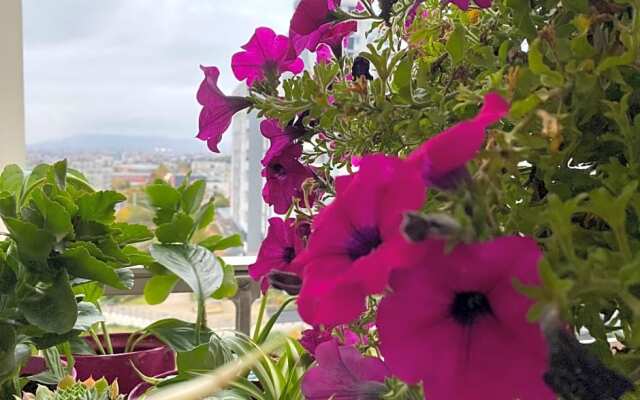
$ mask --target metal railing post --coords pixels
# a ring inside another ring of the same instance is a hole
[[[235,325],[237,330],[246,334],[251,335],[252,315],[252,306],[255,301],[260,298],[260,289],[259,284],[249,277],[238,277],[238,291],[232,299],[235,305]]]

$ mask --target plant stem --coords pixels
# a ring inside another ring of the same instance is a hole
[[[94,328],[90,328],[88,331],[90,335],[96,344],[98,348],[98,350],[102,355],[106,355],[105,349],[104,348],[99,338],[93,329]]]
[[[197,343],[201,344],[201,336],[202,330],[206,329],[207,322],[206,321],[205,299],[198,299],[197,306],[197,317],[195,330],[196,339]]]
[[[253,341],[257,341],[260,336],[261,327],[265,312],[268,296],[268,291],[262,296],[261,300],[260,307],[254,332]]]
[[[101,329],[106,343],[106,349],[108,353],[109,354],[113,355],[114,353],[112,342],[110,338],[110,334],[109,333],[105,322],[100,322]]]

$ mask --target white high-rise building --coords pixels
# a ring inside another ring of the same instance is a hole
[[[256,111],[250,113],[242,112],[236,114],[233,120],[231,132],[232,140],[231,171],[231,190],[230,197],[232,218],[245,235],[245,251],[247,255],[256,255],[265,234],[267,222],[270,215],[270,210],[261,197],[264,180],[261,175],[262,168],[261,161],[268,148],[268,142],[262,135],[260,131],[260,122],[257,117]],[[247,88],[243,85],[234,90],[234,96],[247,96]]]

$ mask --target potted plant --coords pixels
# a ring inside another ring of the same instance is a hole
[[[69,371],[75,367],[81,380],[91,376],[95,365],[103,361],[90,361],[91,356],[82,356],[75,360],[70,342],[79,343],[78,339],[84,332],[88,334],[83,340],[101,353],[113,353],[118,350],[108,332],[100,310],[99,300],[106,285],[121,289],[130,288],[133,283],[133,274],[129,267],[140,264],[145,255],[132,244],[152,239],[153,235],[145,226],[115,223],[115,206],[126,198],[115,191],[94,191],[79,172],[67,169],[66,160],[52,165],[39,165],[27,177],[17,166],[6,167],[0,178],[0,214],[7,229],[7,239],[1,243],[0,264],[1,283],[3,286],[0,319],[3,335],[2,381],[16,394],[19,390],[16,378],[20,369],[31,353],[31,346],[42,351],[57,345],[67,360]],[[112,372],[124,374],[122,381],[136,376],[130,365],[129,359],[125,357],[118,365],[113,365]],[[166,370],[173,369],[171,351],[164,347]],[[146,370],[151,373],[164,371]],[[102,340],[98,334],[98,328],[102,334]],[[156,342],[154,347],[163,346]]]
[[[117,382],[110,383],[104,378],[98,380],[90,379],[78,382],[73,378],[68,376],[61,380],[57,387],[53,390],[45,386],[39,386],[34,394],[25,394],[21,397],[15,397],[15,400],[74,400],[78,399],[87,400],[124,400],[125,396],[120,393]]]

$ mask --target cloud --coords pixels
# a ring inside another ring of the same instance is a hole
[[[27,141],[31,143],[87,133],[172,136],[192,140],[196,132],[199,107],[195,101],[195,93],[202,78],[199,64],[220,66],[222,72],[221,87],[230,93],[238,83],[231,73],[230,58],[249,38],[256,26],[268,26],[281,33],[286,32],[294,0],[234,0],[111,0],[98,2],[82,0],[58,0],[54,1],[24,0],[25,80],[27,122]]]

